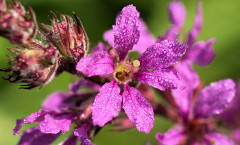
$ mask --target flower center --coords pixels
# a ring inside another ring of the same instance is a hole
[[[119,63],[115,69],[114,76],[116,79],[117,80],[122,83],[127,83],[131,80],[132,74],[132,66],[130,64],[120,63],[120,65]]]

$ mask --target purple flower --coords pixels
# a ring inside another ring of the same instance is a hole
[[[189,89],[192,90],[200,85],[200,81],[198,76],[194,69],[191,67],[192,63],[194,63],[198,65],[205,66],[210,64],[215,56],[215,54],[212,48],[212,44],[216,42],[215,38],[212,38],[205,42],[203,41],[195,42],[196,39],[201,29],[202,25],[202,5],[201,1],[197,1],[197,10],[194,23],[192,28],[187,36],[187,38],[183,39],[187,41],[185,41],[189,46],[189,47],[186,52],[186,53],[182,58],[180,62],[176,65],[176,69],[183,81],[187,81],[187,83],[183,83],[178,87],[182,89],[179,89],[172,92],[175,93],[179,93],[183,94],[183,96],[187,97],[191,97],[192,96],[192,92],[187,90]],[[170,14],[170,20],[172,24],[171,28],[166,32],[165,36],[160,36],[157,41],[160,42],[164,40],[164,39],[173,40],[177,39],[180,34],[181,36],[181,31],[183,28],[186,15],[186,11],[182,2],[178,1],[174,1],[169,3],[168,9]],[[188,109],[187,103],[184,98],[183,100],[178,100],[183,102],[182,103],[186,105],[184,109]]]
[[[30,8],[26,11],[22,5],[18,0],[13,0],[13,4],[12,5],[8,4],[5,0],[0,0],[0,36],[2,36],[8,39],[12,44],[25,46],[30,42],[32,41],[32,38],[34,38],[37,31],[37,26],[35,18],[35,15],[31,8]]]
[[[227,79],[217,82],[211,83],[208,87],[203,88],[201,92],[194,90],[196,88],[190,87],[194,82],[191,80],[185,79],[185,83],[189,84],[182,92],[181,88],[172,91],[172,94],[178,106],[179,110],[180,124],[177,126],[169,130],[167,133],[163,134],[157,133],[156,137],[158,140],[160,145],[170,145],[187,144],[191,144],[195,145],[201,144],[205,145],[212,144],[217,144],[234,145],[233,141],[229,140],[228,138],[221,134],[213,131],[212,127],[215,123],[211,117],[216,114],[222,113],[232,100],[234,96],[235,92],[235,83],[231,79]]]
[[[70,92],[66,93],[58,92],[52,94],[43,102],[42,107],[38,112],[33,113],[27,117],[17,120],[16,125],[13,131],[15,135],[19,134],[19,131],[24,124],[35,123],[39,123],[38,126],[27,130],[23,132],[22,136],[18,144],[20,145],[27,144],[49,144],[53,142],[61,133],[64,133],[70,130],[70,126],[73,122],[75,127],[74,133],[67,138],[61,143],[64,145],[76,145],[77,138],[84,144],[89,145],[93,145],[88,138],[90,131],[94,130],[91,121],[91,113],[90,109],[96,94],[95,92],[91,93],[87,93],[78,91],[76,91],[76,85],[75,89]],[[81,82],[82,86],[86,83]],[[82,129],[82,135],[80,133]],[[70,86],[73,87],[73,85]]]
[[[202,26],[202,5],[201,1],[198,1],[197,6],[197,10],[193,26],[188,35],[184,42],[190,46],[183,58],[182,61],[189,61],[197,64],[198,65],[205,66],[210,64],[215,56],[212,46],[216,41],[215,38],[212,38],[207,41],[203,41],[195,42],[197,37],[198,36]],[[181,29],[183,28],[185,19],[186,11],[182,2],[178,1],[174,1],[169,3],[168,11],[169,9],[170,20],[172,24],[171,28],[166,32],[165,36],[160,36],[157,41],[159,42],[166,39],[169,40],[175,40],[177,39],[179,34],[181,34]]]
[[[147,33],[141,33],[140,29],[141,27],[141,22],[139,19],[139,13],[133,5],[130,5],[123,8],[122,12],[118,17],[116,21],[116,25],[113,26],[113,39],[107,38],[108,42],[114,40],[114,47],[113,52],[115,49],[118,55],[109,55],[105,49],[98,51],[94,50],[94,53],[80,60],[76,67],[77,70],[82,72],[89,77],[99,75],[110,75],[112,81],[103,85],[99,93],[96,97],[92,107],[92,117],[94,125],[102,126],[120,113],[122,101],[123,103],[123,108],[130,121],[134,123],[139,131],[149,133],[153,126],[154,118],[153,110],[151,106],[141,94],[139,91],[129,85],[132,81],[136,80],[157,88],[161,90],[172,89],[176,88],[179,80],[177,73],[172,65],[176,64],[180,57],[185,54],[186,46],[178,42],[170,41],[166,40],[148,47],[140,56],[138,60],[131,60],[126,57],[128,53],[140,40],[141,34],[145,35]],[[108,35],[104,37],[111,37]]]

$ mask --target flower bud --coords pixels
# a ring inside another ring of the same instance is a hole
[[[9,50],[17,54],[15,55],[17,56],[11,58],[9,62],[10,66],[6,69],[0,71],[3,71],[11,73],[6,80],[8,80],[11,82],[16,83],[20,82],[21,83],[26,83],[26,85],[22,85],[22,87],[20,88],[29,89],[40,86],[41,87],[50,81],[55,77],[58,66],[58,62],[57,59],[59,55],[55,47],[51,45],[46,46],[39,42],[32,42],[24,49],[14,49],[10,48]]]
[[[78,62],[79,59],[83,57],[87,53],[88,45],[88,38],[86,33],[78,17],[74,14],[74,17],[76,21],[76,23],[74,23],[70,16],[69,16],[65,14],[59,14],[61,18],[61,21],[59,21],[56,15],[52,12],[54,19],[50,19],[52,23],[52,26],[42,24],[43,26],[46,30],[42,30],[45,32],[46,40],[49,41],[55,45],[60,52],[67,60],[71,60],[74,64]]]
[[[30,7],[27,11],[26,11],[22,5],[18,0],[13,0],[13,4],[12,5],[8,4],[5,0],[0,0],[0,36],[2,36],[8,39],[12,44],[25,46],[29,43],[30,43],[32,39],[35,35],[37,31],[37,27],[34,13]]]

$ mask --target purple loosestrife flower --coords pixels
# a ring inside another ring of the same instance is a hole
[[[83,58],[79,62],[75,68],[89,77],[99,75],[108,75],[113,80],[109,83],[105,83],[100,90],[94,101],[92,108],[92,117],[94,125],[102,126],[120,113],[122,101],[123,103],[123,108],[130,121],[134,123],[139,131],[149,133],[153,126],[154,118],[153,110],[151,106],[141,94],[138,90],[130,86],[129,83],[139,81],[152,86],[161,90],[172,89],[177,88],[177,84],[179,80],[174,68],[172,65],[176,64],[179,59],[186,52],[186,46],[178,42],[170,41],[166,40],[148,47],[145,52],[141,54],[138,60],[132,61],[126,57],[129,51],[133,49],[134,45],[137,45],[140,40],[142,31],[140,31],[141,26],[141,22],[139,19],[139,13],[133,5],[125,6],[117,19],[116,23],[113,27],[114,49],[110,50],[110,53],[116,51],[117,55],[110,56],[107,51],[106,46],[105,48],[101,42],[97,47],[94,47],[93,54]],[[152,68],[152,72],[148,70]]]
[[[60,134],[70,130],[70,125],[74,122],[74,130],[72,134],[60,143],[63,145],[76,145],[78,139],[81,141],[82,145],[94,145],[90,142],[89,138],[90,131],[94,131],[93,124],[92,126],[90,115],[91,117],[91,113],[90,109],[94,99],[96,92],[89,93],[78,91],[80,86],[92,86],[92,85],[96,87],[95,84],[92,84],[85,81],[81,81],[81,82],[70,86],[71,91],[67,93],[57,92],[52,94],[43,102],[42,107],[39,111],[34,113],[23,119],[17,120],[16,125],[13,131],[15,135],[19,134],[19,131],[24,124],[35,123],[39,123],[38,127],[34,127],[24,131],[18,144],[19,145],[27,144],[32,145],[46,145],[50,144],[55,141]]]
[[[192,84],[178,87],[179,91],[196,88],[199,85],[200,81],[197,74],[191,65],[194,63],[198,65],[205,66],[210,64],[215,56],[215,54],[213,50],[212,45],[216,41],[215,38],[211,38],[206,42],[203,41],[195,42],[198,35],[201,29],[202,25],[202,5],[201,0],[198,0],[196,14],[194,23],[192,28],[187,36],[188,37],[184,39],[184,42],[188,44],[189,48],[187,49],[186,54],[182,57],[181,62],[176,65],[177,72],[178,72],[180,77],[183,78]],[[182,2],[178,1],[172,1],[174,2],[170,2],[168,7],[170,18],[172,25],[168,31],[166,32],[165,36],[160,36],[157,41],[160,42],[163,40],[167,39],[169,40],[173,40],[177,39],[183,29],[185,19],[186,15],[186,11]]]
[[[214,124],[213,115],[218,114],[224,111],[224,110],[229,104],[232,100],[234,96],[235,92],[235,83],[230,79],[227,79],[212,83],[208,86],[202,89],[202,91],[196,91],[196,88],[189,87],[182,91],[172,91],[173,97],[178,106],[179,112],[179,125],[176,126],[168,131],[167,133],[163,134],[158,133],[156,136],[159,142],[159,145],[177,145],[181,144],[202,145],[219,144],[230,145],[234,145],[233,141],[232,141],[225,136],[217,132],[213,131]],[[187,85],[192,85],[191,80],[185,79],[184,80]]]
[[[13,0],[13,4],[12,5],[8,4],[5,0],[0,0],[0,36],[2,36],[6,38],[13,44],[26,46],[34,37],[37,31],[37,25],[35,19],[35,15],[31,8],[28,8],[28,11],[25,10],[21,3],[17,0]]]
[[[190,46],[183,58],[182,61],[187,61],[192,62],[198,65],[205,66],[210,64],[215,56],[215,54],[213,50],[212,45],[216,41],[215,38],[212,38],[207,41],[203,41],[195,42],[198,35],[202,27],[202,5],[201,0],[198,0],[197,6],[197,10],[194,23],[193,26],[184,42]],[[157,41],[159,42],[166,39],[169,40],[176,40],[178,36],[181,32],[183,28],[184,23],[186,14],[186,11],[182,2],[178,1],[172,1],[174,2],[170,2],[168,7],[170,16],[170,20],[172,24],[172,25],[168,31],[166,32],[165,36],[160,36]]]

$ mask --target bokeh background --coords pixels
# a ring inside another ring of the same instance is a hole
[[[50,24],[48,17],[51,11],[71,14],[73,10],[81,19],[89,37],[91,46],[96,45],[99,41],[103,41],[102,37],[103,32],[111,28],[115,23],[116,15],[120,12],[123,7],[129,4],[134,4],[147,24],[150,30],[156,37],[161,34],[164,34],[166,30],[170,27],[167,10],[167,5],[170,0],[20,0],[23,4],[31,6],[36,14],[38,23]],[[236,80],[240,77],[240,66],[239,62],[240,54],[240,7],[240,0],[203,0],[203,8],[204,18],[203,27],[198,40],[206,40],[212,37],[216,37],[217,43],[213,45],[216,52],[216,57],[209,67],[195,67],[205,85],[209,84],[210,82],[219,80],[225,78],[232,78]],[[20,84],[12,84],[0,78],[0,145],[13,145],[17,143],[20,136],[12,136],[12,130],[15,125],[15,120],[26,116],[34,112],[38,111],[44,98],[49,94],[58,90],[67,91],[69,82],[70,84],[75,78],[68,74],[64,73],[47,85],[40,89],[26,90],[18,89]],[[173,123],[160,117],[156,117],[154,127],[150,134],[141,133],[134,129],[123,132],[114,132],[108,127],[104,128],[95,138],[94,143],[101,145],[131,145],[135,144],[142,145],[149,140],[154,144],[158,144],[154,136],[158,132],[165,132]],[[184,29],[187,33],[193,23],[196,5],[196,0],[183,0],[187,11],[187,18]],[[6,48],[13,47],[6,39],[0,38],[0,68],[8,67],[6,54],[10,54]],[[67,133],[53,144],[59,143],[61,139],[68,135]],[[31,125],[26,125],[22,130],[28,129]],[[0,73],[0,76],[5,76],[5,73]]]

